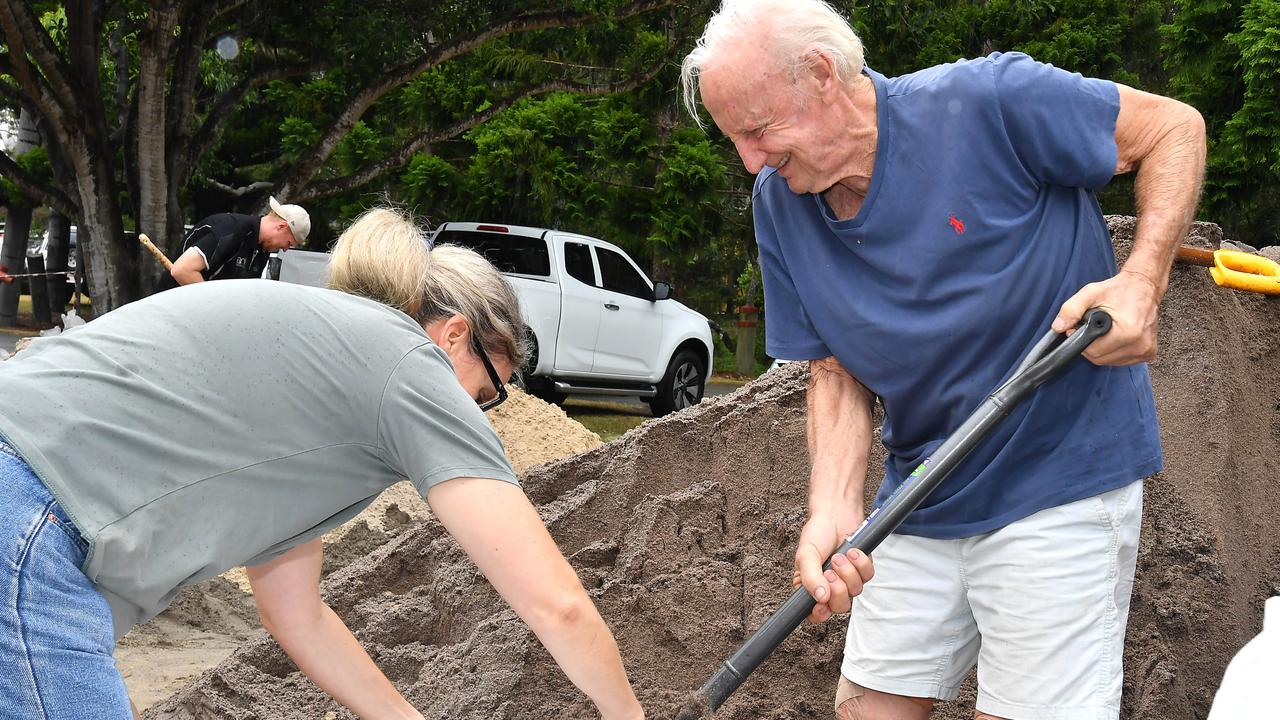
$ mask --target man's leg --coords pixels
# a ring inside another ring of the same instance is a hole
[[[839,720],[925,720],[935,699],[955,699],[960,683],[977,658],[979,641],[976,627],[965,596],[961,558],[973,539],[941,540],[893,534],[875,551],[876,576],[853,602],[836,709]]]
[[[1123,643],[1135,569],[1142,502],[1142,483],[1138,482],[1101,495],[1040,512],[978,539],[965,558],[970,605],[982,638],[978,662],[978,710],[994,718],[1077,720],[1118,718],[1121,691]]]
[[[842,676],[837,690],[836,701],[836,720],[926,720],[935,701],[930,698],[918,698],[887,694],[872,690],[861,688]]]

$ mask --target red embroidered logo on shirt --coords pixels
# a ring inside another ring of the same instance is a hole
[[[963,234],[965,231],[965,225],[963,221],[958,218],[953,214],[951,214],[948,222],[953,228],[957,234]]]

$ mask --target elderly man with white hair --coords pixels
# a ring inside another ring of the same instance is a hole
[[[1158,305],[1166,289],[1173,253],[1194,215],[1203,174],[1206,135],[1200,114],[1177,101],[1056,68],[1019,53],[996,53],[890,78],[865,67],[861,42],[843,18],[821,0],[726,0],[683,65],[685,99],[696,118],[698,98],[756,178],[752,204],[765,284],[768,350],[772,356],[810,360],[808,432],[811,457],[808,516],[796,552],[796,578],[818,601],[811,620],[852,611],[836,701],[837,718],[924,720],[936,699],[954,699],[968,670],[978,666],[977,718],[1116,718],[1120,707],[1123,644],[1141,520],[1142,480],[1162,468],[1162,454],[1147,361],[1155,356]],[[882,504],[1017,364],[1049,327],[1068,332],[1092,306],[1107,309],[1114,328],[998,426],[876,552],[876,564],[856,551],[821,564],[864,518],[863,486],[872,435],[871,408],[877,398],[885,410],[881,439],[888,452],[877,502]],[[1137,229],[1132,252],[1119,270],[1094,192],[1118,174],[1136,171]]]

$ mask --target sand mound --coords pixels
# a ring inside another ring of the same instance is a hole
[[[135,702],[141,710],[163,700],[227,656],[245,640],[261,630],[245,571],[239,567],[217,579],[184,589],[165,612],[129,633],[120,643],[114,656]],[[561,409],[511,387],[508,401],[488,414],[517,472],[600,445],[600,438],[567,415]],[[324,574],[328,575],[365,556],[430,515],[428,507],[411,484],[403,481],[384,492],[355,519],[325,535]]]
[[[684,693],[697,687],[788,594],[792,553],[803,515],[808,466],[804,437],[804,366],[793,363],[724,398],[645,424],[609,445],[528,473],[525,487],[614,631],[642,700],[653,718],[671,718]],[[1261,628],[1261,599],[1280,590],[1280,492],[1276,488],[1280,411],[1272,384],[1280,367],[1280,305],[1273,299],[1216,289],[1204,268],[1177,267],[1163,308],[1160,360],[1152,366],[1167,458],[1165,471],[1148,480],[1142,547],[1127,642],[1124,717],[1145,720],[1191,720],[1204,717],[1226,662],[1236,649]],[[589,702],[574,690],[522,623],[505,606],[438,524],[428,520],[327,579],[324,594],[404,694],[431,720],[595,718]],[[270,639],[259,635],[189,687],[146,714],[150,718],[348,718],[352,716],[305,680]],[[718,715],[735,720],[828,717],[843,641],[843,622],[800,628],[753,676]],[[936,718],[971,718],[971,700],[938,707]],[[1126,253],[1132,220],[1114,220],[1118,253]],[[1202,225],[1198,236],[1206,245],[1215,231]]]

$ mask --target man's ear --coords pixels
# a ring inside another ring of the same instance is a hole
[[[805,55],[806,71],[802,76],[807,84],[810,94],[820,97],[826,96],[829,92],[839,89],[840,80],[833,63],[826,53],[815,50]]]

